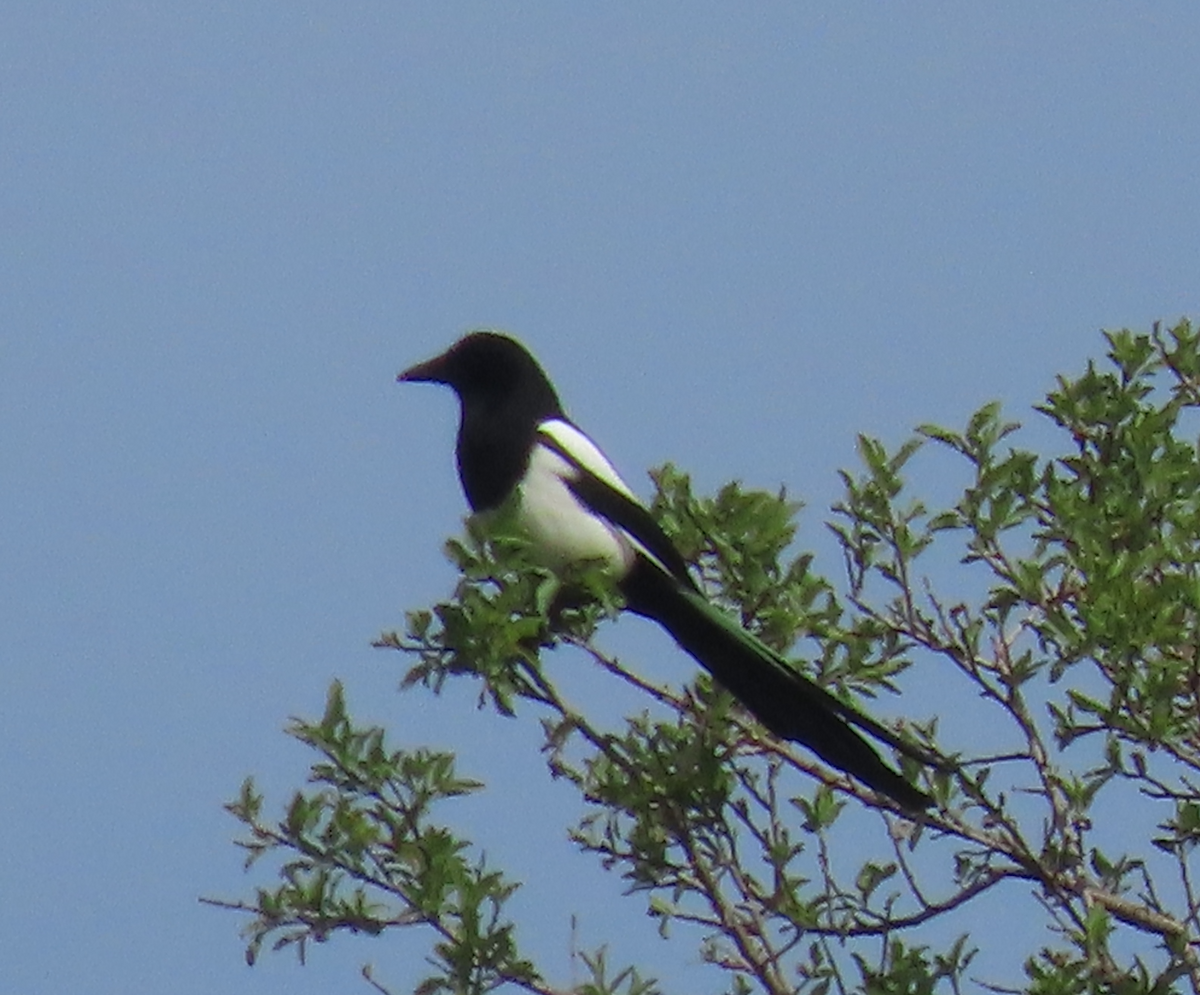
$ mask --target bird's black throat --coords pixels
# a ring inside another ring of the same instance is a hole
[[[481,404],[482,399],[462,397],[462,417],[457,440],[456,453],[460,481],[472,512],[490,511],[500,506],[516,488],[527,468],[538,424],[531,422],[509,403],[496,406]]]

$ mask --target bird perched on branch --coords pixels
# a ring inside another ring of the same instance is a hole
[[[927,754],[808,679],[702,595],[681,555],[593,441],[567,418],[553,385],[529,351],[514,338],[491,332],[475,332],[462,338],[441,355],[407,369],[396,378],[402,381],[448,384],[458,395],[462,412],[456,449],[459,477],[469,505],[476,514],[510,506],[538,557],[551,569],[586,561],[601,561],[616,580],[629,610],[657,622],[774,735],[806,746],[824,760],[915,813],[929,807],[933,800],[887,765],[857,729],[923,762],[931,762]]]

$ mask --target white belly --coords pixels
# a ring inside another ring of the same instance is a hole
[[[536,446],[531,455],[531,462],[518,494],[517,522],[535,544],[539,556],[551,569],[585,561],[602,561],[618,577],[624,576],[634,561],[634,549],[621,531],[589,512],[568,488],[567,481],[575,472],[574,468],[555,453],[541,446]]]

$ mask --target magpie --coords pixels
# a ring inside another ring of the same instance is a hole
[[[553,385],[531,353],[513,337],[482,330],[466,335],[442,354],[399,373],[399,382],[426,382],[449,385],[459,397],[461,415],[455,450],[460,481],[473,513],[485,513],[507,507],[530,540],[535,556],[551,570],[586,561],[601,561],[616,582],[629,610],[656,622],[774,735],[806,746],[825,761],[914,813],[932,806],[932,799],[885,763],[855,727],[923,762],[932,762],[925,753],[794,670],[783,658],[704,597],[677,549],[599,449],[566,415]]]

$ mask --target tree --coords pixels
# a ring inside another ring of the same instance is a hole
[[[436,693],[449,681],[478,680],[481,707],[541,717],[548,771],[577,788],[588,810],[569,838],[624,878],[665,932],[726,970],[730,992],[957,991],[970,981],[972,956],[988,938],[969,933],[972,903],[1000,890],[1021,916],[1039,916],[1049,932],[1042,948],[1021,952],[1028,993],[1200,991],[1200,905],[1191,860],[1200,832],[1200,464],[1185,432],[1200,423],[1200,335],[1183,322],[1167,332],[1107,334],[1107,360],[1059,381],[1038,410],[1058,430],[1062,451],[1044,456],[1014,446],[1016,429],[994,402],[978,409],[962,432],[926,425],[893,452],[874,439],[860,438],[861,472],[843,475],[846,490],[829,523],[845,555],[843,583],[817,574],[809,553],[788,558],[797,507],[786,496],[727,486],[711,498],[694,495],[688,477],[669,465],[656,472],[654,512],[698,571],[705,588],[765,640],[839,695],[890,692],[913,666],[952,685],[978,733],[940,743],[936,717],[915,715],[903,732],[945,758],[944,769],[913,770],[939,805],[919,822],[790,745],[773,740],[702,674],[683,689],[656,685],[598,646],[596,631],[618,607],[604,578],[583,570],[566,585],[589,595],[562,603],[563,583],[528,561],[520,538],[469,531],[447,547],[462,576],[450,600],[408,615],[406,629],[379,641],[412,659],[404,686]],[[336,933],[424,929],[432,939],[431,970],[420,992],[559,991],[521,951],[504,905],[517,886],[439,820],[443,804],[482,785],[458,774],[452,754],[389,747],[384,730],[356,724],[336,683],[320,720],[295,722],[290,733],[316,751],[309,786],[297,791],[280,820],[269,818],[251,780],[228,808],[243,824],[248,866],[275,857],[277,879],[246,901],[218,902],[247,914],[248,953],[324,940]],[[566,701],[539,663],[542,649],[571,645],[646,696],[646,710],[609,729]],[[914,495],[905,477],[920,449],[965,475],[962,492],[941,507]],[[586,958],[592,976],[579,992],[638,995],[659,989],[633,969],[611,972],[601,951]],[[959,938],[938,948],[912,941],[913,929],[940,919],[961,927]],[[868,813],[875,821],[875,838],[839,835],[839,827]],[[1133,807],[1152,832],[1134,835],[1126,817]]]

